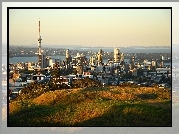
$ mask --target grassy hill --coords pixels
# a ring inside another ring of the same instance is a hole
[[[20,96],[15,100],[11,101],[9,105],[9,125],[12,126],[171,126],[172,122],[171,109],[171,91],[168,89],[164,89],[156,87],[135,87],[125,86],[121,87],[112,86],[108,87],[93,87],[85,88],[69,89],[50,91],[44,93],[38,96],[33,98],[29,98],[24,96]]]

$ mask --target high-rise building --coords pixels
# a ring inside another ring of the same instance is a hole
[[[95,65],[96,64],[96,60],[95,57],[91,56],[90,59],[90,63],[91,65]]]
[[[103,52],[102,49],[99,49],[99,51],[97,55],[97,59],[98,63],[99,64],[103,62],[103,58],[102,60],[103,56]]]
[[[121,59],[121,53],[119,49],[118,48],[114,48],[114,61],[115,63],[119,63]]]
[[[72,62],[72,58],[70,54],[70,50],[68,48],[66,51],[66,61],[68,65],[70,62]]]

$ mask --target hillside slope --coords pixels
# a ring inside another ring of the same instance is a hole
[[[50,91],[46,92],[35,98],[27,99],[25,100],[19,99],[12,101],[9,105],[9,125],[12,126],[171,126],[172,123],[171,118],[171,91],[167,89],[164,89],[156,87],[121,87],[112,86],[108,87],[93,87],[87,88],[69,89]]]

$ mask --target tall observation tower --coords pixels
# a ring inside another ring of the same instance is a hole
[[[42,62],[43,59],[42,58],[43,54],[42,56],[41,43],[42,38],[41,40],[40,29],[40,18],[39,20],[39,28],[38,41],[38,49],[37,53],[38,57],[38,64],[42,69],[43,62],[42,64],[43,60]]]

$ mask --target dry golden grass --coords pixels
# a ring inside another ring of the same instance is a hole
[[[51,104],[55,102],[56,103],[58,102],[59,103],[64,101],[69,94],[75,94],[81,90],[80,87],[79,89],[67,90],[66,89],[62,90],[48,91],[50,92],[45,93],[38,97],[33,100],[32,103],[40,105],[40,104],[47,105]]]
[[[16,111],[20,110],[21,106],[19,101],[16,101],[9,103],[9,113],[12,113]]]
[[[159,117],[158,114],[163,114],[167,120],[164,124],[168,124],[170,117],[168,117],[168,111],[170,107],[171,95],[171,91],[167,89],[164,89],[148,87],[133,88],[129,87],[123,87],[109,86],[111,87],[97,88],[98,87],[91,88],[93,87],[82,89],[83,88],[73,89],[69,89],[50,91],[43,94],[34,99],[28,101],[29,105],[24,112],[20,104],[16,101],[10,102],[10,118],[12,115],[12,125],[18,118],[15,114],[19,111],[22,111],[21,117],[19,119],[19,123],[25,125],[24,123],[26,122],[27,126],[42,126],[45,124],[49,126],[70,126],[87,125],[91,126],[102,125],[106,124],[108,126],[112,125],[116,126],[125,125],[129,126],[131,122],[129,122],[132,115],[134,116],[133,122],[139,123],[137,124],[142,126],[140,119],[143,120],[143,118],[149,119]],[[159,126],[162,121],[158,123],[157,120],[153,119]],[[151,122],[144,122],[144,124],[152,124],[152,119]],[[116,124],[112,121],[112,120],[116,120]],[[24,119],[24,117],[28,117],[28,119]],[[32,110],[35,113],[31,113]],[[139,119],[139,121],[134,121]],[[32,114],[37,115],[33,116]],[[146,116],[149,115],[149,117]]]

